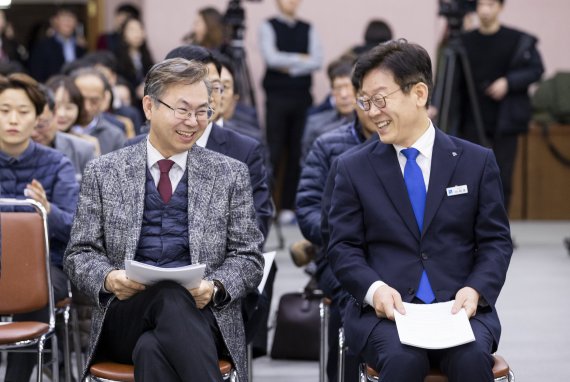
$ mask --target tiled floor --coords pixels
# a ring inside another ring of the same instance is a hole
[[[570,333],[569,325],[570,309],[570,257],[562,243],[564,237],[570,236],[570,221],[562,222],[514,222],[511,227],[513,236],[517,246],[512,258],[506,282],[497,305],[503,329],[499,351],[507,360],[515,372],[517,381],[563,381],[570,380]],[[264,357],[254,361],[254,382],[261,382],[314,382],[318,381],[318,366],[316,362],[279,361]],[[277,259],[279,269],[275,285],[274,312],[280,294],[302,288],[307,279],[301,270],[295,267],[290,260],[288,251],[279,251]],[[287,245],[301,237],[297,227],[285,227],[283,231],[286,238]],[[268,246],[275,245],[274,235],[269,238]]]
[[[513,222],[512,227],[513,236],[518,246],[513,255],[506,283],[497,306],[502,321],[503,331],[499,352],[505,357],[516,373],[517,381],[565,381],[570,379],[570,332],[568,323],[570,315],[570,257],[562,244],[563,237],[570,236],[570,221],[562,222]],[[266,356],[255,360],[253,366],[254,382],[318,382],[318,362],[282,361],[272,360]],[[299,290],[306,284],[308,278],[301,269],[295,267],[291,261],[287,250],[279,250],[276,260],[278,267],[274,293],[273,310],[274,313],[280,296],[287,292]],[[294,225],[282,228],[287,246],[302,236]],[[277,246],[274,231],[268,240],[268,249]],[[5,371],[0,366],[0,381],[3,377]]]

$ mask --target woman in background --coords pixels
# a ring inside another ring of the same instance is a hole
[[[193,28],[191,32],[183,38],[183,43],[199,45],[208,49],[222,51],[225,43],[225,26],[222,14],[216,9],[212,7],[207,7],[199,10],[194,21]]]
[[[53,92],[55,100],[55,123],[60,131],[72,134],[86,140],[95,146],[95,156],[100,156],[100,147],[97,138],[89,135],[74,131],[73,127],[80,123],[80,119],[84,116],[84,101],[80,91],[70,77],[63,75],[57,75],[52,77],[47,81],[46,86]]]
[[[121,29],[120,38],[118,49],[114,52],[117,59],[117,73],[128,81],[135,100],[133,104],[138,105],[143,96],[144,84],[144,79],[147,73],[154,63],[152,56],[147,46],[146,39],[146,35],[143,24],[140,20],[133,18],[128,18],[124,23]]]

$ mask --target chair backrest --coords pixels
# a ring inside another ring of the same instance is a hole
[[[13,205],[34,207],[41,213],[31,212],[0,212],[1,246],[1,258],[2,266],[0,272],[0,315],[5,315],[35,311],[53,302],[50,298],[49,261],[45,215],[45,210],[41,209],[32,201],[17,201],[17,204],[8,199],[0,199],[0,206]]]

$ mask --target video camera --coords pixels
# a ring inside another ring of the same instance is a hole
[[[230,0],[225,14],[224,15],[224,21],[227,26],[231,29],[231,35],[233,40],[243,40],[243,33],[245,29],[245,11],[241,4],[241,0]],[[263,0],[247,0],[253,2],[259,2]]]
[[[463,19],[466,14],[476,11],[477,0],[439,0],[439,10],[438,14],[442,16],[446,17],[449,26],[452,34],[455,32],[458,32],[462,29]]]

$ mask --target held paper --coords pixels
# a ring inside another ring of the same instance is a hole
[[[430,304],[416,304],[404,303],[406,314],[402,315],[395,310],[395,320],[400,340],[403,344],[428,349],[441,349],[448,348],[464,344],[475,340],[474,335],[465,310],[461,309],[456,315],[452,314],[451,311],[454,301]]]
[[[145,285],[151,285],[160,281],[169,280],[174,281],[184,286],[190,290],[199,286],[203,276],[205,268],[205,264],[194,264],[182,267],[168,268],[157,267],[132,260],[125,260],[125,269],[127,277],[132,280]]]

